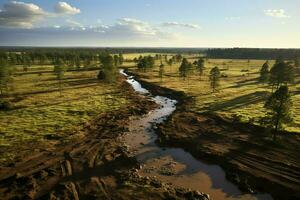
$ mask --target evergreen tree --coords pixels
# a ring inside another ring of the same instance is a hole
[[[300,73],[300,57],[298,57],[294,59],[294,63],[295,69],[299,75]]]
[[[116,81],[117,73],[117,66],[115,64],[114,58],[110,55],[101,55],[100,57],[100,61],[102,64],[101,70],[100,71],[98,75],[98,78],[101,78],[101,73],[103,74],[102,77],[106,82],[110,83],[114,83]]]
[[[58,59],[55,61],[54,68],[54,74],[55,74],[57,79],[59,83],[60,96],[62,96],[62,82],[66,68],[64,62],[63,63],[62,59]]]
[[[31,60],[29,56],[25,55],[24,54],[23,61],[23,71],[26,72],[28,71],[28,69],[31,65]]]
[[[200,78],[201,81],[201,78],[203,75],[205,67],[204,65],[205,63],[204,59],[200,58],[201,59],[197,60],[195,64],[196,64],[196,70],[198,71]]]
[[[152,69],[154,67],[155,63],[155,62],[154,58],[150,56],[148,56],[140,58],[137,64],[138,69],[143,70],[145,72],[147,71],[145,70]]]
[[[179,68],[179,73],[180,77],[181,77],[185,80],[188,76],[192,69],[192,64],[189,62],[188,61],[185,57],[184,59],[183,57],[182,62]]]
[[[269,64],[268,61],[264,63],[260,71],[260,74],[259,81],[263,83],[268,82],[270,74],[269,68]]]
[[[289,63],[282,61],[279,59],[278,59],[270,71],[270,76],[269,83],[274,87],[277,89],[283,84],[293,83],[294,81],[294,70],[293,66]]]
[[[118,55],[114,55],[113,58],[114,60],[114,64],[116,67],[119,66],[119,56]]]
[[[123,65],[124,61],[124,59],[123,54],[119,54],[119,65]]]
[[[164,66],[161,62],[161,65],[159,67],[159,72],[160,82],[162,82],[164,73]]]
[[[265,108],[269,110],[269,111],[266,115],[262,120],[262,123],[274,129],[273,134],[274,140],[276,137],[277,132],[283,128],[283,124],[287,123],[292,121],[290,110],[292,105],[291,98],[288,87],[286,86],[280,86],[280,88],[273,93],[267,100],[264,106]]]
[[[5,92],[8,93],[8,88],[9,84],[12,80],[11,76],[12,74],[10,67],[6,59],[1,58],[0,61],[0,93],[2,96]]]
[[[79,69],[80,71],[81,63],[80,58],[77,56],[76,55],[75,61],[75,65],[78,71]]]
[[[210,80],[210,85],[214,93],[216,91],[218,86],[219,86],[220,77],[221,75],[220,71],[218,67],[215,67],[211,69],[209,78]]]

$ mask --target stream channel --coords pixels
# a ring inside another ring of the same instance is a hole
[[[176,105],[177,101],[161,96],[153,96],[149,91],[142,87],[140,83],[133,78],[135,77],[127,75],[122,69],[120,73],[126,77],[128,82],[134,89],[138,93],[149,97],[156,102],[160,107],[143,116],[131,119],[128,133],[126,133],[119,139],[128,146],[132,155],[136,157],[142,167],[138,172],[141,176],[153,177],[165,183],[170,183],[175,187],[180,187],[195,190],[209,194],[211,199],[216,200],[272,200],[273,198],[268,194],[248,194],[240,191],[237,185],[232,183],[226,179],[224,170],[220,166],[204,162],[196,159],[189,153],[180,148],[167,148],[159,147],[155,142],[157,136],[155,133],[155,128],[157,124],[161,123],[176,110]]]

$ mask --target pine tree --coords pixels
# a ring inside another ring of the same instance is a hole
[[[282,85],[284,84],[293,83],[294,81],[294,67],[289,63],[282,61],[278,59],[270,71],[270,77],[269,81],[270,85],[271,85],[277,89]]]
[[[101,55],[100,57],[100,61],[102,64],[101,70],[99,71],[98,78],[102,76],[103,79],[107,82],[110,83],[114,83],[116,81],[117,73],[117,66],[115,64],[114,58],[110,55]],[[101,74],[102,72],[102,75]]]
[[[162,84],[164,72],[164,66],[161,62],[161,65],[159,67],[159,73],[160,81]]]
[[[200,58],[201,59],[197,60],[195,64],[196,64],[196,70],[198,71],[200,78],[201,81],[201,78],[203,75],[205,67],[204,64],[205,63],[204,59]]]
[[[209,78],[210,80],[210,85],[214,93],[216,91],[218,86],[219,86],[219,82],[221,74],[219,68],[217,67],[215,67],[211,69]]]
[[[10,65],[9,67],[7,60],[3,58],[1,58],[0,61],[0,93],[2,96],[5,92],[8,93],[8,88],[9,84],[12,80],[11,75]]]
[[[184,59],[183,57],[182,62],[179,68],[179,73],[180,77],[181,77],[185,80],[188,76],[192,69],[192,64],[188,62],[188,61],[185,57]]]
[[[260,71],[260,74],[259,81],[263,83],[267,82],[269,79],[270,73],[269,69],[269,65],[268,61],[264,63]]]
[[[62,81],[64,76],[65,70],[66,72],[66,67],[63,61],[61,60],[63,59],[58,59],[55,61],[54,68],[54,74],[55,74],[57,79],[59,83],[59,86],[60,96],[62,96]]]
[[[287,123],[292,121],[291,114],[290,110],[292,105],[291,97],[287,86],[282,86],[272,94],[267,100],[264,106],[269,111],[266,115],[262,120],[262,124],[266,125],[274,129],[273,134],[274,140],[276,137],[277,131],[283,129],[283,124]]]

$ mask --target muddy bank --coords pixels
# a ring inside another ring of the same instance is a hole
[[[124,90],[132,102],[129,106],[120,110],[102,114],[100,115],[84,127],[85,132],[83,137],[68,143],[61,144],[55,149],[51,151],[44,151],[27,156],[8,166],[1,167],[0,172],[0,199],[52,199],[114,199],[118,200],[141,199],[183,199],[188,199],[209,200],[209,196],[200,192],[176,188],[150,177],[141,177],[137,172],[141,167],[135,158],[131,156],[127,146],[117,138],[128,130],[128,126],[131,118],[143,115],[156,108],[157,105],[144,96],[136,94],[128,84],[124,84]]]
[[[276,199],[300,199],[300,170],[299,155],[300,141],[298,135],[283,133],[286,135],[276,142],[272,141],[263,128],[247,124],[240,124],[220,117],[210,113],[204,113],[200,114],[189,111],[189,107],[193,104],[192,98],[190,98],[183,93],[154,85],[143,81],[136,77],[141,84],[153,94],[165,96],[179,101],[177,109],[168,119],[164,124],[159,125],[156,132],[159,136],[158,141],[160,145],[165,146],[183,148],[188,151],[201,160],[220,165],[226,172],[227,178],[238,185],[241,190],[252,193],[261,192],[268,192]]]

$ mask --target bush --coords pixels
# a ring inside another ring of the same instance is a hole
[[[105,78],[105,74],[103,70],[100,70],[97,76],[98,79],[100,80],[104,80]]]
[[[3,110],[4,111],[11,110],[12,109],[12,105],[10,101],[9,103],[9,101],[0,99],[0,111]]]
[[[231,118],[232,118],[233,123],[238,123],[242,122],[242,116],[239,114],[232,114]]]

